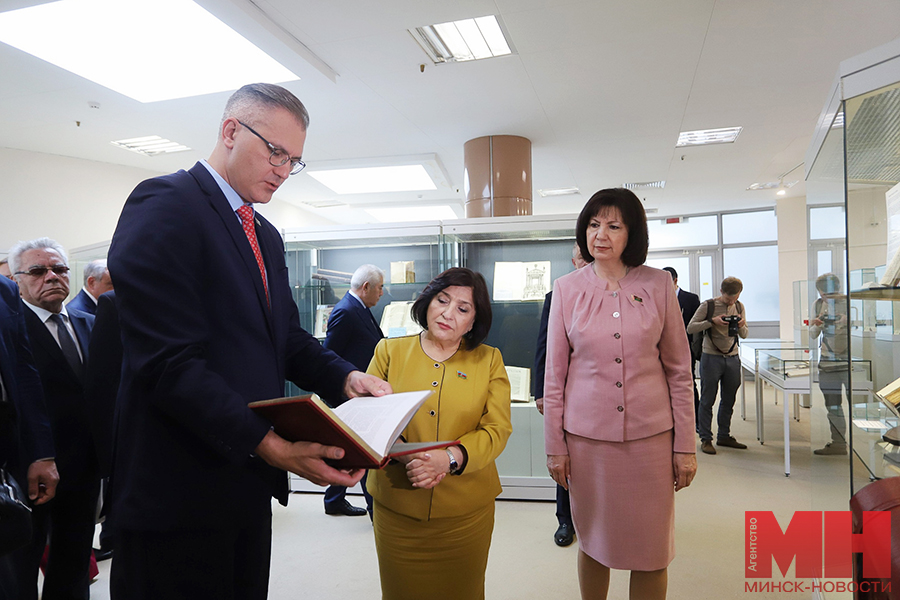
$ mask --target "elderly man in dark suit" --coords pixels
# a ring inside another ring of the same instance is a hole
[[[39,375],[32,356],[25,320],[25,308],[16,285],[5,277],[0,277],[0,464],[11,474],[27,493],[34,506],[43,505],[55,496],[59,476],[54,458],[55,452],[49,418],[47,414]],[[18,600],[20,596],[20,584],[15,561],[22,558],[22,550],[0,556],[0,600]],[[35,585],[29,577],[25,585]]]
[[[60,480],[54,500],[33,510],[35,533],[33,543],[21,565],[22,598],[37,598],[37,572],[48,534],[50,550],[41,597],[47,600],[60,598],[89,599],[89,565],[94,528],[94,518],[100,482],[97,459],[84,392],[84,374],[94,316],[72,309],[62,306],[69,292],[69,269],[64,248],[47,237],[26,242],[20,242],[10,250],[9,258],[26,308],[25,319],[35,361],[40,376],[50,420]]]
[[[92,315],[96,314],[98,299],[101,295],[113,289],[105,258],[90,261],[84,269],[84,285],[81,291],[67,304],[67,308],[79,310]]]
[[[350,289],[335,306],[330,315],[323,346],[350,362],[359,370],[366,371],[374,353],[375,347],[384,336],[370,309],[377,304],[383,294],[384,280],[384,273],[376,265],[367,264],[356,269],[351,278]],[[333,485],[326,490],[324,500],[325,514],[334,515],[359,516],[367,514],[372,515],[372,499],[365,488],[365,475],[360,483],[367,505],[365,510],[351,505],[346,499],[347,487]]]
[[[116,537],[110,589],[113,600],[202,599],[264,600],[267,596],[271,545],[271,497],[287,504],[289,470],[317,484],[353,485],[363,476],[362,470],[340,471],[325,461],[344,456],[340,448],[305,442],[290,443],[272,431],[268,422],[248,408],[248,402],[283,396],[285,378],[330,400],[361,395],[390,393],[390,386],[331,353],[301,327],[289,283],[282,239],[277,229],[254,210],[267,202],[286,179],[303,168],[302,155],[309,118],[304,106],[291,92],[277,85],[253,84],[238,89],[228,100],[211,157],[188,170],[144,181],[131,193],[123,209],[108,254],[110,273],[115,284],[124,351],[122,378],[116,409],[116,435],[112,479],[112,519]]]
[[[676,270],[672,267],[664,267],[663,270],[669,272],[672,277],[677,293],[677,297],[682,314],[686,329],[700,304],[700,300],[698,295],[682,289],[678,286],[678,275]],[[691,361],[691,370],[693,385],[695,416],[695,427],[699,434],[699,394],[696,382],[696,364],[700,357],[694,355],[692,350]],[[693,334],[687,334],[689,345],[692,345],[693,338]]]

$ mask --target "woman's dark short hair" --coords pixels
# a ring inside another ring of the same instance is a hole
[[[587,237],[586,232],[591,220],[606,209],[615,207],[619,212],[628,232],[628,241],[621,257],[622,263],[629,267],[635,267],[643,264],[646,260],[649,244],[649,236],[645,211],[639,198],[630,190],[623,188],[611,188],[598,191],[591,197],[582,210],[578,218],[576,226],[576,240],[586,262],[590,263],[594,260],[587,245]]]
[[[451,286],[470,287],[472,291],[475,313],[472,329],[462,337],[466,340],[465,346],[467,350],[473,349],[479,345],[486,339],[492,323],[492,314],[489,294],[485,279],[481,274],[466,268],[455,267],[446,270],[431,281],[425,288],[415,301],[411,309],[411,315],[415,322],[425,329],[428,329],[427,318],[428,307],[437,294]]]

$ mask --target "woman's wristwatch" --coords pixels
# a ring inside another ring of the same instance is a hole
[[[453,453],[449,448],[445,448],[449,458],[449,474],[451,475],[456,474],[459,469],[459,464]]]

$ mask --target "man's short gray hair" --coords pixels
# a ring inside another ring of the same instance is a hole
[[[374,265],[370,264],[366,264],[357,268],[351,278],[350,285],[351,289],[356,290],[361,288],[367,282],[374,286],[383,283],[384,273],[381,269]]]
[[[14,274],[22,270],[21,259],[22,254],[30,250],[50,249],[55,251],[61,255],[64,265],[68,266],[68,257],[63,247],[57,242],[47,237],[42,237],[28,241],[20,241],[10,249],[8,256],[11,272]]]
[[[305,132],[309,125],[309,115],[304,105],[292,92],[278,85],[263,83],[247,84],[237,90],[229,99],[226,104],[221,124],[228,118],[236,118],[251,125],[256,125],[256,121],[261,109],[274,108],[282,108],[291,113],[302,126]]]
[[[84,269],[84,284],[87,285],[89,277],[93,277],[97,280],[101,279],[103,275],[107,270],[107,259],[97,259],[88,263],[88,264]]]

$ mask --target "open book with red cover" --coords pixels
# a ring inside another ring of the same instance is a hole
[[[331,409],[318,396],[308,395],[260,401],[249,404],[250,408],[273,424],[275,433],[289,441],[309,441],[343,448],[346,452],[342,459],[328,462],[338,468],[360,468],[379,469],[395,457],[427,450],[457,445],[459,441],[446,441],[415,443],[398,442],[397,440],[415,413],[433,392],[426,390],[385,395],[380,397],[359,397],[348,400],[335,409]]]

